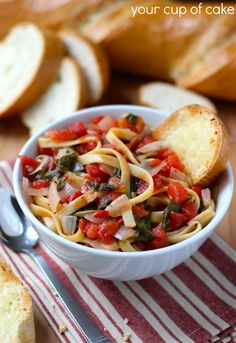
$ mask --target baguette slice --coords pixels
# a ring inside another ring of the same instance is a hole
[[[167,83],[161,82],[153,82],[145,84],[139,88],[138,93],[138,102],[143,105],[156,108],[160,110],[165,111],[171,113],[181,107],[195,103],[205,106],[212,110],[212,111],[217,112],[215,105],[211,101],[205,97],[198,94]]]
[[[57,74],[61,58],[63,54],[63,45],[59,39],[53,35],[42,31],[35,25],[31,23],[24,23],[15,26],[0,44],[0,116],[6,116],[23,110],[34,102],[48,87],[55,78]]]
[[[83,75],[76,62],[72,58],[66,57],[62,60],[57,79],[41,97],[26,111],[22,115],[23,122],[30,130],[31,134],[33,134],[39,129],[46,124],[69,114],[70,114],[76,110],[83,107],[85,98],[84,89],[84,82]]]
[[[236,100],[236,34],[233,39],[220,46],[219,48],[206,55],[204,59],[197,64],[184,78],[179,79],[178,84],[182,86],[209,96],[234,101]]]
[[[65,29],[60,32],[60,37],[65,45],[67,49],[68,53],[80,66],[84,74],[87,86],[88,94],[88,104],[93,104],[99,101],[107,86],[109,78],[109,70],[108,61],[102,49],[98,44],[94,43],[86,38],[82,36],[75,31],[71,29]]]
[[[28,292],[17,277],[13,274],[9,266],[3,262],[0,261],[0,342],[5,343],[35,343],[35,336],[33,312],[32,301],[30,296]]]
[[[154,136],[159,139],[164,141],[164,145],[174,150],[178,155],[185,165],[194,185],[199,184],[197,185],[207,186],[211,184],[224,169],[229,156],[229,148],[230,146],[228,133],[226,128],[223,123],[217,115],[209,109],[203,106],[197,105],[188,105],[171,114],[158,128],[154,130]]]

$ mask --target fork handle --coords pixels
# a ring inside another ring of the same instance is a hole
[[[33,258],[44,274],[50,283],[52,287],[57,293],[66,308],[80,329],[82,333],[88,342],[95,343],[112,343],[100,330],[97,326],[86,313],[82,307],[75,299],[71,294],[68,288],[65,286],[46,261],[36,250],[32,249],[32,250],[26,252]]]

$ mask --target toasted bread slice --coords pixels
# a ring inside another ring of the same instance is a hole
[[[185,165],[194,185],[199,184],[197,185],[207,186],[211,184],[223,170],[229,157],[229,146],[230,146],[228,133],[223,123],[217,115],[209,109],[203,106],[197,105],[188,105],[171,114],[158,128],[154,130],[154,136],[159,139],[164,141],[164,145],[176,152]]]
[[[31,135],[46,124],[69,114],[78,109],[83,107],[85,98],[84,89],[84,82],[83,75],[76,62],[72,58],[66,57],[62,60],[57,79],[41,97],[26,111],[22,115],[23,124],[30,128]]]
[[[84,74],[87,86],[88,93],[87,96],[87,100],[90,105],[98,102],[107,86],[109,78],[109,68],[108,61],[102,49],[98,44],[94,43],[88,39],[79,34],[75,31],[71,29],[67,29],[60,32],[60,37],[64,43],[67,49],[68,53],[80,66]]]
[[[168,83],[160,82],[153,82],[142,85],[139,89],[138,92],[138,102],[143,105],[156,108],[166,112],[171,113],[184,106],[189,105],[194,103],[205,106],[212,110],[216,113],[216,107],[209,99],[194,92],[186,90],[182,88],[172,85]]]
[[[28,106],[32,104],[48,87],[55,78],[57,74],[61,58],[63,54],[63,45],[57,37],[48,33],[41,31],[38,27],[31,23],[25,23],[15,26],[0,44],[0,116],[4,116],[22,111]]]
[[[30,296],[28,292],[17,277],[13,274],[9,266],[5,263],[0,261],[0,342],[9,343],[17,343],[21,342],[30,343],[35,343],[35,336],[33,312],[32,301]]]

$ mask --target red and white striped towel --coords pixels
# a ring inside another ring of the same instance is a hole
[[[90,277],[70,267],[58,259],[41,242],[37,249],[44,256],[61,279],[71,291],[75,298],[112,342],[124,342],[123,333],[131,333],[130,342],[138,343],[181,342],[186,343],[201,342],[236,342],[236,326],[236,252],[214,233],[195,255],[176,268],[160,276],[139,281],[125,282],[113,282]],[[30,257],[24,254],[17,254],[2,245],[0,245],[0,254],[13,269],[29,290],[34,300],[52,327],[63,342],[79,343],[84,341],[82,335],[41,272]],[[1,161],[0,166],[0,186],[11,189],[12,163]],[[64,333],[60,335],[58,328],[63,322],[69,329]]]

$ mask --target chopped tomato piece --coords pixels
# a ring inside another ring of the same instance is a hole
[[[198,213],[198,211],[197,206],[194,201],[189,201],[182,205],[181,212],[182,213],[187,217],[188,221],[189,221],[195,217]]]
[[[76,135],[76,137],[80,137],[86,135],[87,131],[83,123],[81,122],[77,122],[71,126],[69,126],[68,130]]]
[[[152,233],[154,237],[147,245],[146,249],[148,249],[149,250],[162,248],[168,246],[169,244],[168,238],[164,230],[161,226],[158,226],[152,229]]]
[[[94,124],[98,124],[104,117],[103,115],[95,117],[92,119],[92,121]]]
[[[89,222],[89,224],[87,224],[87,229],[86,236],[91,239],[95,239],[99,238],[99,224]]]
[[[38,167],[40,164],[40,162],[27,156],[22,155],[18,155],[18,159],[19,157],[20,159],[21,160],[23,165],[26,166],[24,165],[30,166],[34,168]]]
[[[61,203],[69,203],[76,199],[77,198],[82,195],[82,192],[78,191],[77,192],[70,194],[65,197],[61,200]]]
[[[157,191],[164,187],[164,185],[162,181],[159,177],[153,177],[154,185],[154,191]]]
[[[148,216],[149,214],[150,213],[146,210],[145,209],[143,204],[139,205],[136,205],[132,207],[132,210],[134,214],[140,217]]]
[[[143,147],[143,146],[153,142],[157,140],[153,139],[155,138],[151,136],[146,136],[142,141],[142,143],[141,141],[137,147],[137,149]]]
[[[52,148],[39,148],[39,153],[40,155],[44,155],[53,156],[54,152]]]
[[[162,149],[158,152],[157,157],[162,160],[164,160],[169,156],[175,154],[173,151],[167,148],[164,148]]]
[[[108,175],[101,170],[98,163],[91,163],[93,164],[88,164],[86,167],[86,172],[92,177],[98,177],[102,179],[102,180],[107,179]]]
[[[73,140],[77,138],[85,135],[87,131],[83,123],[79,122],[78,122],[73,125],[69,127],[64,129],[54,130],[50,130],[46,132],[46,136],[50,138],[55,141],[64,141]]]
[[[88,142],[80,144],[75,148],[77,152],[81,155],[82,155],[90,151],[91,151],[96,148],[97,143],[95,141],[92,141]]]
[[[100,225],[99,234],[98,232],[100,240],[105,243],[110,243],[112,240],[113,239],[112,236],[113,235],[115,234],[119,227],[119,223],[116,221],[106,221]]]
[[[174,201],[175,202],[179,204],[179,203],[183,203],[187,198],[187,194],[188,194],[187,190],[178,182],[171,182],[170,184],[169,182],[167,193],[168,191],[168,194]]]
[[[167,162],[170,168],[173,167],[177,169],[182,172],[185,168],[184,164],[182,163],[176,154],[172,154],[167,157]]]
[[[188,221],[187,215],[186,217],[183,213],[179,213],[177,212],[171,211],[169,219],[169,226],[172,230],[176,230],[180,228],[185,225]]]
[[[201,195],[202,187],[200,186],[196,186],[198,185],[194,186],[193,185],[192,190],[196,192],[201,200],[202,200],[202,193]]]
[[[83,218],[82,217],[79,221],[79,228],[85,233],[86,233],[88,228],[88,224],[90,223],[89,221]]]
[[[148,163],[150,165],[148,166],[155,167],[160,165],[162,161],[159,159],[157,158],[153,160]]]
[[[109,211],[105,210],[100,210],[96,212],[92,215],[96,218],[108,218],[109,216]]]
[[[47,180],[39,179],[40,180],[36,180],[32,182],[32,188],[37,189],[45,188],[49,186],[49,182]]]

